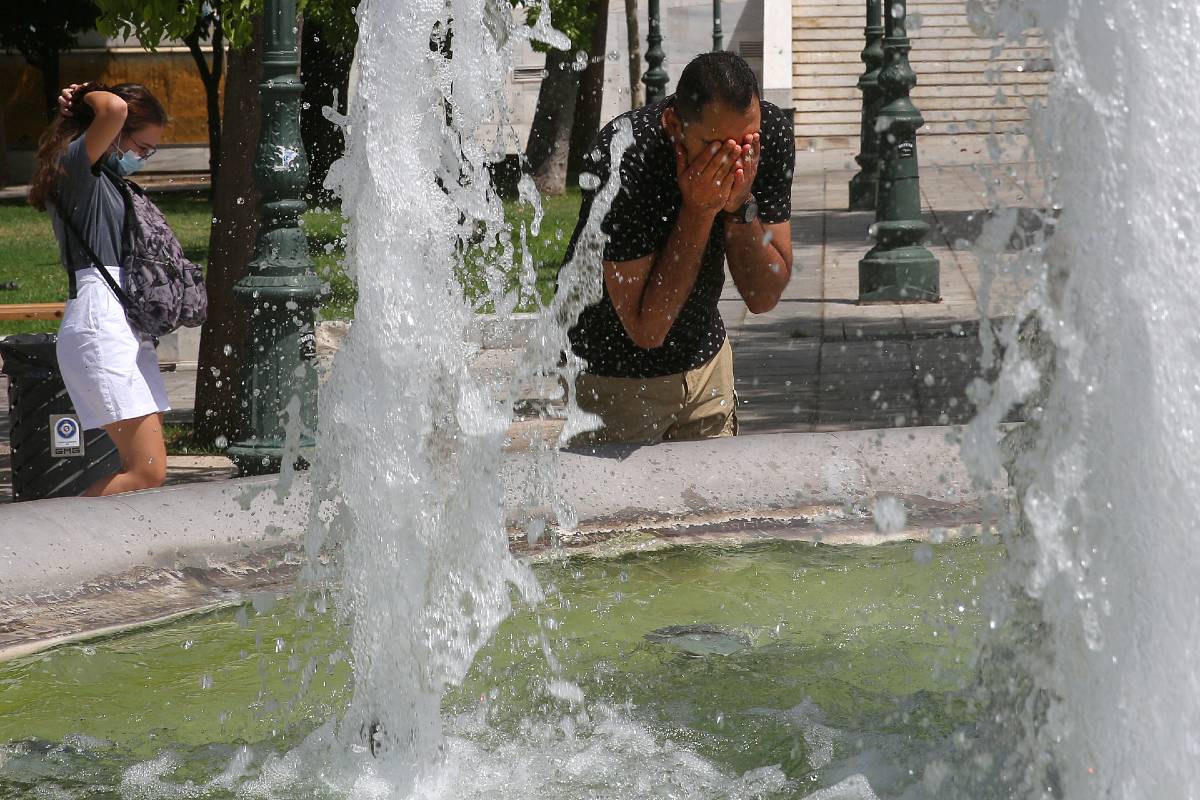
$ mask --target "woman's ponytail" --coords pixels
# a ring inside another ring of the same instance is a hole
[[[45,211],[47,202],[52,198],[55,184],[59,175],[63,173],[62,156],[69,144],[86,130],[86,126],[73,117],[59,115],[45,130],[40,137],[36,157],[38,163],[27,199],[29,204],[40,211]]]

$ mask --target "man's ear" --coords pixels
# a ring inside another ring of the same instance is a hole
[[[677,113],[674,108],[666,108],[662,114],[662,124],[668,135],[675,143],[682,145],[682,125]]]

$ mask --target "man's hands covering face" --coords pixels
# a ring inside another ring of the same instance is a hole
[[[740,143],[731,139],[710,144],[694,159],[689,163],[680,142],[675,143],[677,180],[683,197],[684,205],[714,213],[721,211],[737,211],[749,198],[761,158],[759,133],[746,135]]]
[[[734,212],[741,208],[749,199],[761,158],[760,134],[756,133],[746,135],[739,147],[737,164],[733,174],[733,179],[730,195],[727,202],[723,207],[723,211]]]
[[[677,181],[683,196],[683,205],[715,214],[728,205],[735,183],[734,171],[738,168],[741,155],[741,146],[731,139],[710,144],[689,164],[682,146],[676,141],[675,146]]]

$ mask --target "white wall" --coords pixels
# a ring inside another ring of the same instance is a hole
[[[712,0],[661,0],[663,47],[666,57],[664,66],[670,77],[666,92],[672,92],[683,68],[695,55],[712,50]],[[790,105],[790,0],[725,0],[722,4],[722,23],[725,50],[741,53],[755,70],[764,89],[764,98],[773,99],[763,75],[764,1],[768,6],[768,13],[775,13],[777,6],[786,5],[787,12],[788,82],[783,105]],[[624,0],[610,0],[606,50],[603,123],[630,109],[627,37]],[[510,78],[508,95],[511,118],[522,146],[526,141],[536,104],[539,82],[525,80],[541,69],[545,58],[527,47],[517,56],[515,74]],[[637,0],[643,74],[646,70],[647,0]]]

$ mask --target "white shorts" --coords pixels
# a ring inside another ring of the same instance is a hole
[[[77,297],[68,301],[57,339],[57,358],[64,383],[84,429],[95,429],[120,421],[170,410],[152,339],[133,329],[126,317],[122,305],[96,268],[88,268],[77,272]],[[119,283],[122,277],[120,268],[109,267],[108,271]]]

